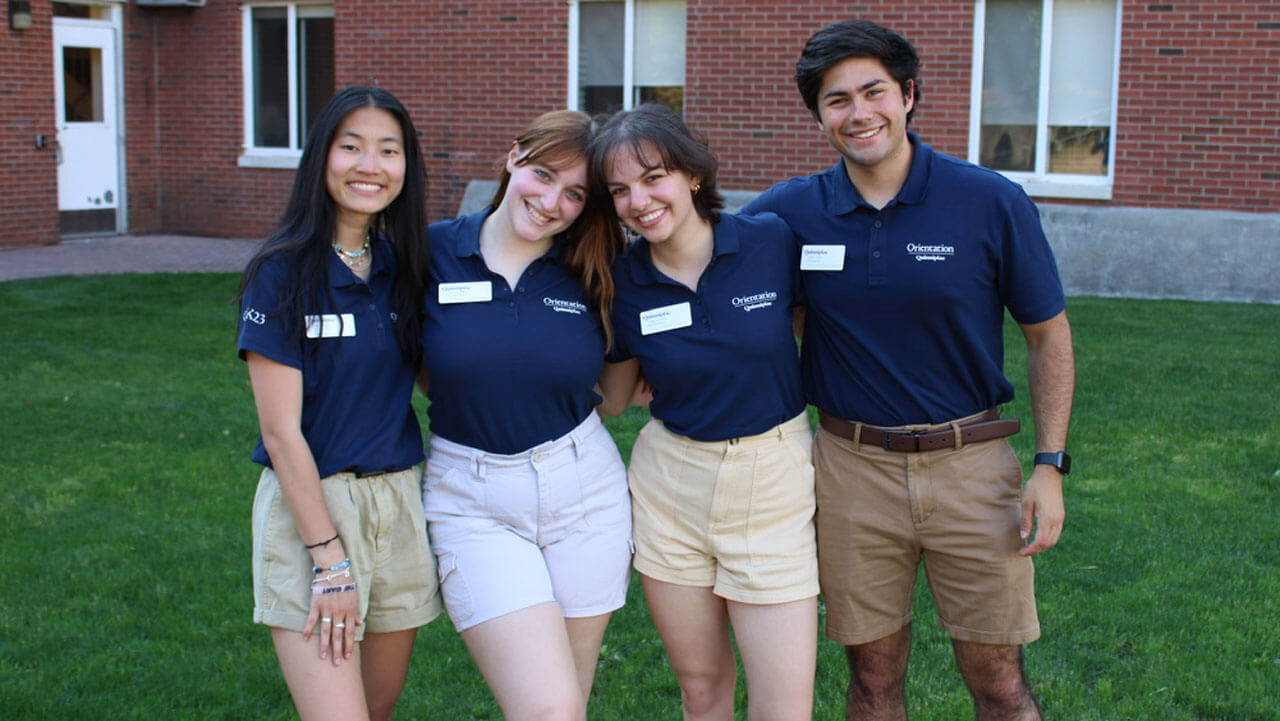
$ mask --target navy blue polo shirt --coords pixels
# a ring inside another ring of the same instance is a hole
[[[616,341],[608,359],[615,363],[635,356],[654,391],[650,411],[672,431],[700,441],[716,441],[759,434],[803,412],[804,405],[798,354],[792,327],[792,308],[799,283],[797,247],[790,229],[777,216],[765,214],[754,217],[723,215],[714,227],[714,253],[695,291],[661,273],[654,266],[647,240],[636,240],[612,267],[616,291],[612,315]],[[645,334],[641,314],[669,307],[673,317],[681,317],[687,307],[690,324]]]
[[[424,459],[421,429],[410,403],[415,372],[405,361],[397,344],[392,299],[395,263],[392,246],[384,240],[373,242],[373,262],[367,284],[354,275],[336,255],[331,255],[327,269],[330,295],[319,307],[305,309],[308,331],[301,343],[288,343],[293,326],[279,311],[282,280],[296,269],[278,254],[264,261],[242,301],[239,355],[243,359],[248,350],[301,371],[303,382],[301,428],[322,478],[343,471],[366,473],[411,467]],[[272,465],[260,438],[252,456],[254,461],[267,466]]]
[[[1066,307],[1055,261],[1043,232],[1037,208],[1021,188],[994,172],[934,151],[909,132],[914,155],[907,180],[895,198],[879,211],[864,201],[853,186],[842,161],[823,173],[781,182],[751,202],[743,212],[773,211],[785,218],[803,245],[842,245],[843,270],[807,270],[802,273],[808,301],[802,355],[806,396],[818,408],[844,418],[885,426],[945,422],[1011,401],[1014,391],[1003,373],[1003,320],[1006,307],[1020,324],[1048,321]]]
[[[583,421],[601,400],[593,390],[603,367],[604,337],[600,318],[575,274],[562,263],[559,243],[528,266],[513,289],[502,276],[488,269],[479,250],[480,230],[492,208],[472,215],[430,225],[429,232],[433,245],[432,278],[424,298],[423,348],[430,381],[430,433],[460,444],[498,454],[514,454],[565,435]],[[491,301],[440,303],[440,283],[489,283]]]

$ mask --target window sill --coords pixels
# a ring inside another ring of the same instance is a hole
[[[248,168],[295,169],[299,166],[302,151],[279,149],[269,149],[251,148],[243,151],[236,162],[239,167]]]
[[[1049,178],[1015,174],[1002,173],[1010,180],[1020,185],[1030,197],[1108,200],[1112,199],[1112,181],[1106,178],[1057,177]]]

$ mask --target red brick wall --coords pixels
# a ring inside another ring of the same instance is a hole
[[[1280,3],[1236,2],[1128,2],[1124,11],[1116,154],[1116,205],[1227,209],[1280,212]]]
[[[970,63],[972,40],[972,6],[955,2],[877,3],[849,3],[845,2],[761,3],[750,0],[688,0],[686,120],[707,134],[721,162],[721,188],[760,190],[783,178],[812,173],[834,165],[838,157],[826,142],[798,94],[793,79],[796,58],[810,34],[829,23],[855,17],[864,17],[893,28],[911,40],[922,57],[922,100],[911,125],[939,150],[963,156],[967,147]]]
[[[1280,211],[1279,138],[1280,14],[1249,10],[1257,2],[1125,4],[1114,205]],[[565,105],[567,95],[567,4],[521,0],[337,0],[335,29],[337,85],[378,83],[400,96],[416,119],[428,167],[428,210],[431,220],[453,216],[468,180],[492,178],[509,141],[536,114]],[[791,80],[795,57],[812,31],[835,20],[862,15],[900,31],[915,44],[922,57],[922,100],[912,126],[937,149],[963,157],[967,151],[974,6],[948,1],[911,3],[810,1],[802,3],[762,3],[751,0],[688,0],[686,117],[708,135],[722,161],[722,188],[759,190],[782,178],[826,168],[836,160],[803,106]],[[130,201],[134,228],[226,235],[263,236],[281,211],[293,171],[237,168],[242,133],[239,10],[235,3],[212,3],[198,10],[128,10]]]
[[[143,8],[130,4],[125,16],[127,85],[126,95],[129,139],[128,170],[132,230],[252,237],[266,236],[281,212],[294,174],[291,170],[240,168],[237,164],[243,142],[240,8],[237,3],[213,2],[201,8]]]
[[[396,94],[406,104],[419,131],[428,170],[428,211],[431,221],[454,216],[468,180],[494,178],[512,139],[538,114],[565,106],[567,99],[567,5],[562,2],[518,0],[358,0],[340,2],[336,21],[338,85],[376,81]]]
[[[49,3],[35,2],[30,5],[34,23],[32,28],[24,31],[9,30],[7,14],[0,6],[0,99],[0,146],[5,150],[0,155],[0,223],[4,229],[0,236],[0,247],[54,243],[58,241],[57,186],[56,152],[52,144],[56,137],[51,12]],[[35,135],[45,135],[50,145],[44,149],[35,148]]]
[[[1262,10],[1266,3],[1238,2],[1126,2],[1124,11],[1113,205],[1280,212],[1280,9]],[[533,116],[567,103],[568,5],[552,0],[336,0],[337,85],[377,82],[395,92],[413,113],[427,158],[430,219],[452,216],[468,180],[492,178],[509,141]],[[688,0],[686,118],[708,134],[722,162],[722,188],[759,190],[782,178],[828,168],[836,159],[803,106],[791,80],[795,57],[812,31],[837,19],[864,16],[895,28],[912,40],[922,56],[922,99],[912,126],[937,149],[963,157],[967,150],[974,5],[949,1],[904,3],[819,1],[766,3],[749,0]],[[124,51],[129,219],[132,230],[261,237],[269,231],[283,207],[294,171],[237,167],[242,142],[240,5],[214,1],[199,9],[125,7]],[[34,134],[54,135],[51,27],[48,3],[32,3],[37,27],[19,34],[0,28],[0,137],[11,151],[0,156],[0,180],[6,196],[0,214],[7,231],[0,244],[51,243],[57,235],[55,154],[32,148]]]
[[[1280,8],[1264,11],[1257,2],[1128,2],[1124,4],[1113,198],[1110,205],[1280,212]],[[742,0],[689,0],[687,119],[709,135],[723,165],[721,187],[758,190],[782,178],[828,167],[837,159],[817,131],[791,80],[795,59],[809,35],[824,24],[849,17],[866,17],[895,29],[911,40],[922,58],[922,99],[911,126],[937,149],[961,157],[967,156],[974,9],[970,3],[920,2],[911,4],[818,2],[765,4]]]

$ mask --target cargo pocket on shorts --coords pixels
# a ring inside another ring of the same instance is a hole
[[[436,554],[442,597],[451,620],[457,628],[463,628],[474,614],[474,610],[470,590],[453,554],[448,552],[441,552]]]

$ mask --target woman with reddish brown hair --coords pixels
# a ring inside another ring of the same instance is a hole
[[[621,247],[621,233],[608,204],[589,195],[586,152],[596,130],[593,121],[581,112],[557,111],[540,116],[510,144],[492,206],[472,215],[431,225],[434,262],[424,301],[423,343],[432,432],[423,499],[447,610],[508,719],[583,719],[603,635],[611,614],[624,603],[629,574],[631,515],[626,476],[617,448],[595,412],[601,398],[594,392],[610,337],[609,310],[613,295],[610,263]]]

